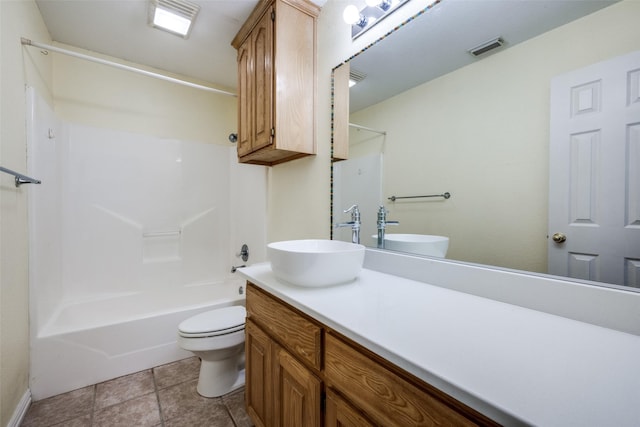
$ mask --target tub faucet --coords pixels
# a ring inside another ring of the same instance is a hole
[[[400,221],[389,221],[385,218],[388,212],[384,207],[385,206],[380,206],[377,215],[377,248],[384,248],[384,244],[385,230],[387,225],[398,225]]]
[[[335,225],[336,228],[343,227],[352,227],[352,243],[360,244],[360,224],[361,226],[360,217],[360,213],[357,205],[353,205],[349,209],[342,211],[345,213],[351,213],[351,221],[343,223],[339,223]]]

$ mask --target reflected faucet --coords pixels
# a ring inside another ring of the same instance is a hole
[[[335,225],[336,228],[345,227],[352,227],[352,243],[360,244],[360,213],[357,205],[352,205],[349,209],[342,211],[345,213],[351,213],[351,221],[343,223],[339,223]]]
[[[398,225],[400,221],[387,221],[386,216],[388,212],[384,207],[385,206],[380,206],[378,211],[377,218],[377,247],[384,249],[384,244],[385,230],[387,225]]]

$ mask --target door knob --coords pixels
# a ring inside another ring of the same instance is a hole
[[[566,239],[567,239],[565,234],[558,232],[554,234],[553,233],[552,240],[557,243],[562,243],[566,241]]]

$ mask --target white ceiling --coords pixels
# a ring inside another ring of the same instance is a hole
[[[194,0],[201,8],[190,37],[185,39],[151,27],[147,25],[148,0],[35,0],[53,40],[59,42],[141,64],[199,79],[230,88],[236,88],[236,52],[230,44],[233,38],[258,2],[257,0]]]
[[[229,88],[237,87],[236,53],[230,43],[259,0],[191,0],[202,6],[189,40],[147,26],[147,0],[35,0],[54,41],[191,77]],[[419,25],[410,25],[384,41],[394,53],[395,61],[387,61],[388,65],[395,62],[405,70],[413,70],[425,77],[423,66],[408,60],[437,65],[437,70],[430,71],[432,76],[458,67],[474,60],[465,52],[474,44],[501,34],[511,45],[612,3],[604,0],[445,0],[433,10],[420,18],[428,24],[419,26],[431,28],[425,33],[410,29]],[[379,70],[384,75],[398,77],[397,71]],[[328,0],[313,0],[321,7]],[[419,51],[413,45],[416,40],[421,47]],[[409,48],[409,53],[403,53],[402,46]],[[396,44],[387,43],[396,39]]]
[[[350,109],[354,112],[471,63],[482,60],[493,53],[503,50],[610,5],[620,0],[444,0],[427,12],[352,60],[351,67],[367,74],[366,78],[350,90]],[[478,57],[473,56],[467,51],[496,37],[502,37],[505,43],[502,47]],[[567,40],[566,50],[571,49],[571,43],[579,43],[579,40]]]

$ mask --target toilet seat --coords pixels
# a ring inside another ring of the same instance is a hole
[[[244,306],[231,306],[202,313],[185,320],[179,324],[178,329],[179,335],[186,338],[201,338],[225,335],[244,330],[245,326],[246,310]]]

